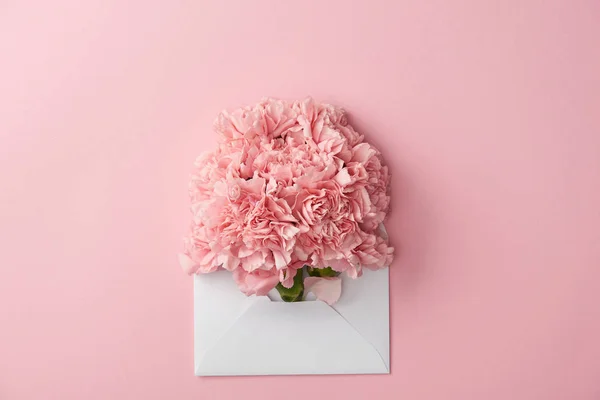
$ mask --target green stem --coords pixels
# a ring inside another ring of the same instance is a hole
[[[291,288],[285,288],[280,282],[276,287],[281,296],[282,300],[286,302],[294,302],[303,301],[304,288],[303,277],[303,267],[302,269],[298,269],[293,281],[294,282]]]
[[[308,267],[307,270],[309,276],[316,277],[335,277],[339,275],[339,272],[338,272],[334,270],[330,267],[322,268],[318,268]]]

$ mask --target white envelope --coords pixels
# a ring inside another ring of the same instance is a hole
[[[389,274],[387,268],[379,271],[365,271],[361,278],[353,280],[344,276],[342,295],[339,301],[332,307],[321,301],[307,301],[292,303],[273,301],[266,297],[246,296],[238,290],[228,270],[194,277],[195,372],[196,376],[234,375],[370,374],[389,374]]]

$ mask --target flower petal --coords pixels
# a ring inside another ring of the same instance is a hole
[[[337,302],[341,295],[342,286],[341,285],[341,279],[338,277],[329,278],[313,277],[307,277],[304,281],[305,293],[311,292],[320,300],[325,302],[330,305],[332,305]]]
[[[347,168],[343,168],[343,169],[339,171],[337,175],[334,178],[336,182],[343,186],[349,185],[349,184],[353,182],[348,172]]]
[[[185,254],[184,254],[179,253],[178,256],[180,266],[181,266],[186,274],[190,275],[194,273],[198,270],[199,266],[199,265],[194,262],[190,257]]]

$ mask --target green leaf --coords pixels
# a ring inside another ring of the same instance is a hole
[[[322,268],[317,268],[309,267],[307,268],[308,274],[309,276],[318,277],[335,277],[339,275],[339,272],[338,272],[334,270],[330,267]]]
[[[298,269],[293,281],[293,286],[290,288],[285,288],[280,282],[276,287],[283,301],[288,302],[295,302],[302,301],[304,292],[303,273],[303,269]]]

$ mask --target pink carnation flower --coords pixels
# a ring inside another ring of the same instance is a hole
[[[362,268],[377,269],[387,267],[393,259],[393,249],[378,229],[387,214],[390,202],[389,189],[390,176],[379,152],[349,125],[344,110],[330,105],[318,104],[309,98],[292,104],[269,98],[252,107],[244,107],[230,113],[224,111],[217,117],[214,127],[220,138],[218,148],[213,152],[202,154],[196,161],[189,187],[193,219],[180,262],[187,273],[209,273],[221,269],[232,271],[234,280],[246,295],[264,295],[279,283],[290,288],[297,271],[305,264],[318,268],[330,267],[355,278],[361,275]]]

